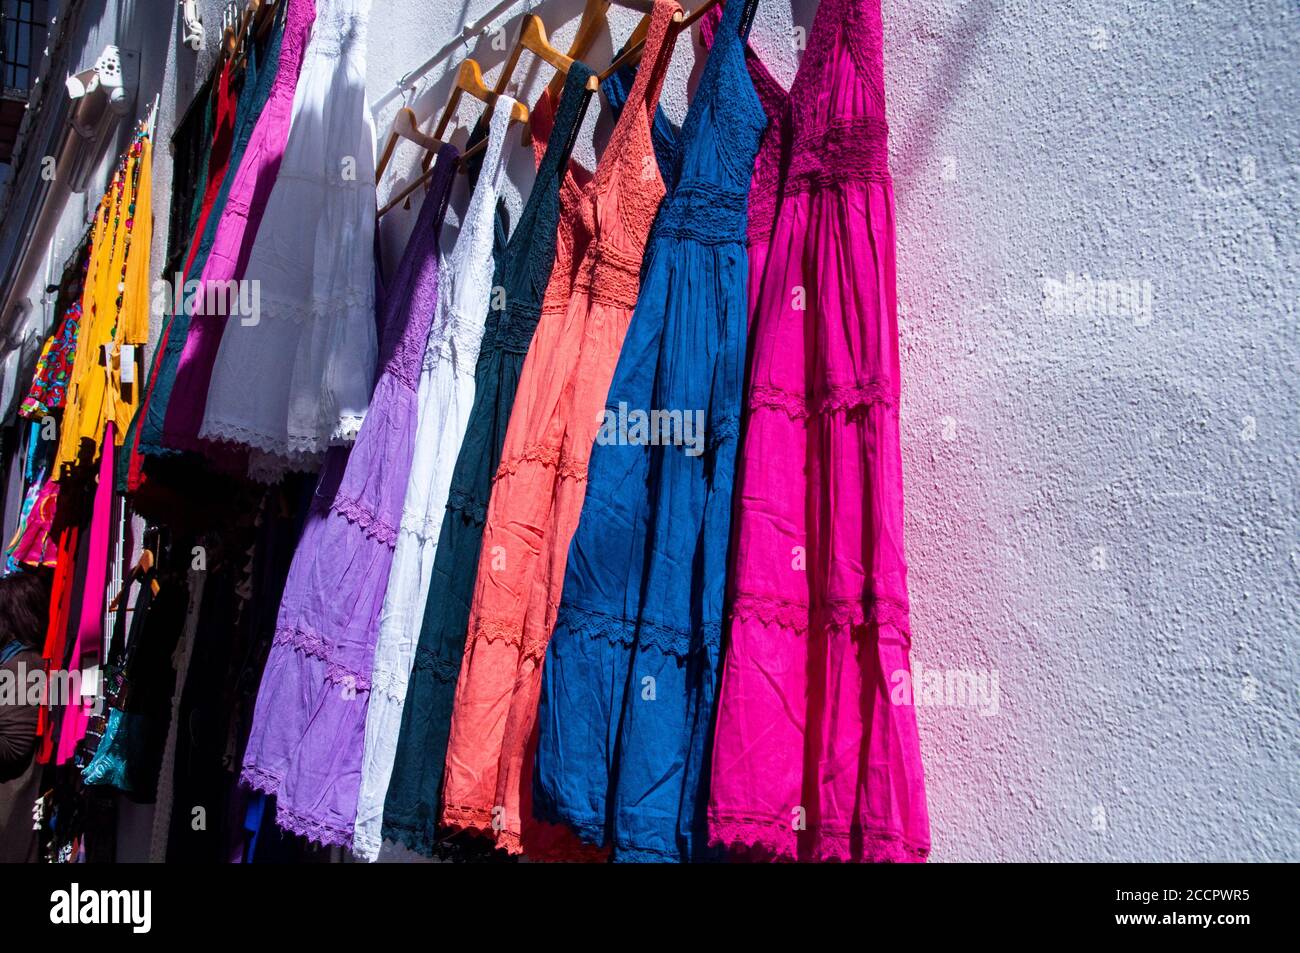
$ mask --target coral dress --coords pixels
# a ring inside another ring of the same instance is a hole
[[[456,150],[445,146],[439,153],[430,187],[399,271],[386,298],[387,312],[380,350],[386,360],[373,394],[372,408],[350,453],[337,447],[328,456],[289,573],[279,610],[274,641],[259,689],[253,725],[243,761],[242,780],[254,788],[277,797],[276,823],[282,828],[324,844],[351,845],[360,784],[363,740],[375,642],[414,448],[417,419],[417,385],[437,293],[439,232],[454,174]]]
[[[526,361],[488,511],[463,662],[457,687],[445,770],[443,820],[448,827],[483,830],[508,852],[544,856],[569,850],[531,818],[531,762],[542,663],[559,600],[569,542],[576,527],[586,486],[587,464],[614,368],[637,299],[644,248],[665,187],[654,159],[651,123],[676,34],[669,22],[680,8],[674,0],[655,0],[640,70],[593,178],[585,190],[580,211],[592,237],[580,261],[564,321],[540,326]]]
[[[375,648],[371,698],[367,715],[362,785],[353,850],[360,857],[371,861],[378,856],[383,807],[422,607],[427,596],[455,465],[477,399],[479,360],[490,296],[495,285],[493,248],[497,222],[494,213],[505,178],[503,149],[514,101],[504,96],[492,114],[482,168],[453,248],[440,265],[437,302],[419,379],[419,407],[415,454],[410,468]]]
[[[664,412],[667,424],[653,433],[611,432],[592,451],[588,491],[569,555],[563,598],[546,657],[540,701],[535,795],[539,815],[572,826],[588,841],[613,844],[615,860],[679,860],[695,858],[707,844],[701,777],[716,695],[735,456],[744,377],[747,316],[746,208],[754,159],[767,118],[745,68],[744,37],[756,0],[730,0],[679,138],[670,191],[655,224],[641,293],[605,404],[610,422],[633,413]]]
[[[383,820],[383,836],[429,855],[445,847],[457,854],[464,845],[460,840],[441,841],[437,821],[451,717],[473,595],[488,504],[527,354],[531,347],[553,349],[554,336],[563,331],[576,270],[590,239],[579,212],[591,173],[568,158],[589,96],[584,87],[589,71],[579,63],[570,70],[558,107],[545,90],[531,112],[534,154],[540,168],[511,244],[499,258],[498,284],[508,288],[503,310],[493,313],[480,357],[475,409],[456,467],[411,671]],[[636,70],[627,69],[609,77],[602,86],[615,115],[619,115]],[[662,111],[656,111],[655,129],[656,154],[674,133]]]
[[[879,0],[822,0],[790,98],[789,152],[783,190],[755,306],[747,417],[738,464],[734,592],[713,752],[709,829],[713,842],[784,859],[857,861],[925,859],[931,843],[914,709],[891,700],[891,690],[911,675],[898,410],[899,368],[895,299],[894,202],[888,167]]]
[[[435,821],[450,709],[438,703],[448,681],[459,670],[443,657],[452,646],[458,662],[488,498],[525,357],[536,326],[555,259],[560,183],[590,95],[583,89],[591,71],[577,62],[567,78],[557,120],[547,136],[549,97],[544,93],[545,107],[532,110],[534,156],[539,160],[538,173],[513,236],[497,256],[493,285],[505,289],[502,307],[489,310],[476,370],[474,402],[465,438],[455,461],[436,547],[421,599],[412,605],[399,653],[405,667],[400,697],[388,707],[391,724],[375,735],[376,760],[386,759],[382,790],[376,784],[384,836],[426,854],[433,854],[437,837]],[[425,638],[427,612],[460,629],[457,641]],[[368,763],[376,708],[372,705],[367,740]],[[358,841],[364,818],[358,813]]]

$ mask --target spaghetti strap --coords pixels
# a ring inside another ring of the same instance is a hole
[[[628,105],[640,103],[648,116],[653,114],[658,102],[675,43],[676,32],[672,30],[672,20],[683,8],[674,0],[654,0],[650,23],[643,48],[642,67],[638,71],[633,86],[628,95]],[[624,114],[631,114],[633,110],[626,110]]]

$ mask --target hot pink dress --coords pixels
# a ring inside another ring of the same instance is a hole
[[[712,842],[781,859],[859,861],[925,859],[930,841],[918,736],[910,696],[909,629],[898,412],[899,370],[895,297],[894,202],[888,167],[879,0],[822,0],[790,98],[781,194],[765,263],[751,274],[754,306],[747,419],[738,465],[733,600],[716,729],[708,823]]]

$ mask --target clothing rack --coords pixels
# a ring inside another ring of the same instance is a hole
[[[372,116],[378,118],[388,104],[415,88],[417,82],[432,69],[447,59],[459,48],[467,48],[473,37],[487,35],[498,20],[508,20],[519,6],[526,5],[530,10],[533,4],[532,0],[501,0],[474,24],[465,26],[459,35],[446,43],[426,61],[401,76],[390,90],[375,101],[371,107]]]

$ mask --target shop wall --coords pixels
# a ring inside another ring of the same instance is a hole
[[[1011,0],[884,0],[886,71],[898,221],[904,449],[915,656],[923,671],[980,677],[998,693],[973,705],[923,705],[919,712],[937,860],[1300,860],[1294,840],[1297,598],[1295,308],[1297,29],[1293,5],[1280,1],[1140,4],[1085,0],[1066,6]],[[99,4],[84,45],[91,61],[111,35],[131,36],[143,52],[136,114],[160,92],[159,140],[167,138],[212,64],[222,2],[202,0],[208,50],[184,49],[171,0]],[[508,5],[487,0],[374,0],[368,82],[372,101],[470,24]],[[813,0],[761,0],[751,41],[786,85],[798,62],[797,38],[816,12]],[[514,4],[503,40],[475,34],[428,74],[411,102],[425,124],[444,105],[453,68],[469,52],[494,79],[526,3]],[[683,38],[667,79],[662,106],[679,123],[704,53]],[[171,159],[161,143],[155,158],[155,261],[163,260]],[[573,35],[583,0],[534,2],[561,48]],[[512,149],[507,199],[514,221],[533,179],[530,150]],[[593,108],[574,155],[589,167],[611,124]],[[418,209],[384,219],[385,260],[396,261]],[[380,200],[407,181],[419,155],[405,145],[380,188]],[[525,62],[519,96],[531,103],[551,74]],[[453,195],[446,234],[450,243],[467,200],[464,180]],[[60,237],[75,243],[87,208],[70,206]],[[621,40],[637,15],[612,10],[611,32]],[[589,58],[603,64],[613,53],[605,36]],[[88,200],[95,201],[116,155],[113,149]],[[462,108],[457,140],[477,113]],[[381,140],[396,103],[379,112]]]
[[[997,706],[923,705],[919,712],[937,860],[1298,860],[1293,838],[1296,645],[1295,390],[1297,23],[1291,3],[1141,3],[1087,0],[1063,6],[1012,0],[884,0],[886,75],[897,203],[904,396],[902,412],[915,655],[924,670],[997,678]],[[430,5],[413,0],[375,4],[369,90],[377,99],[398,77],[495,7],[485,0]],[[797,63],[793,27],[809,27],[816,5],[808,0],[761,0],[751,41],[787,85]],[[680,122],[702,51],[682,39],[664,91],[663,108]],[[538,7],[560,47],[573,35],[582,0],[549,0]],[[414,101],[422,119],[441,109],[459,50]],[[531,182],[531,155],[516,148],[510,166],[512,211]],[[609,124],[589,120],[576,154],[588,166]],[[505,59],[487,36],[465,45],[488,69]],[[408,223],[385,221],[388,256],[399,253]],[[528,75],[523,94],[530,102],[550,76],[544,68]],[[613,11],[612,35],[626,37],[637,15]],[[414,157],[400,153],[384,194]],[[602,38],[590,58],[607,63],[611,50]]]

